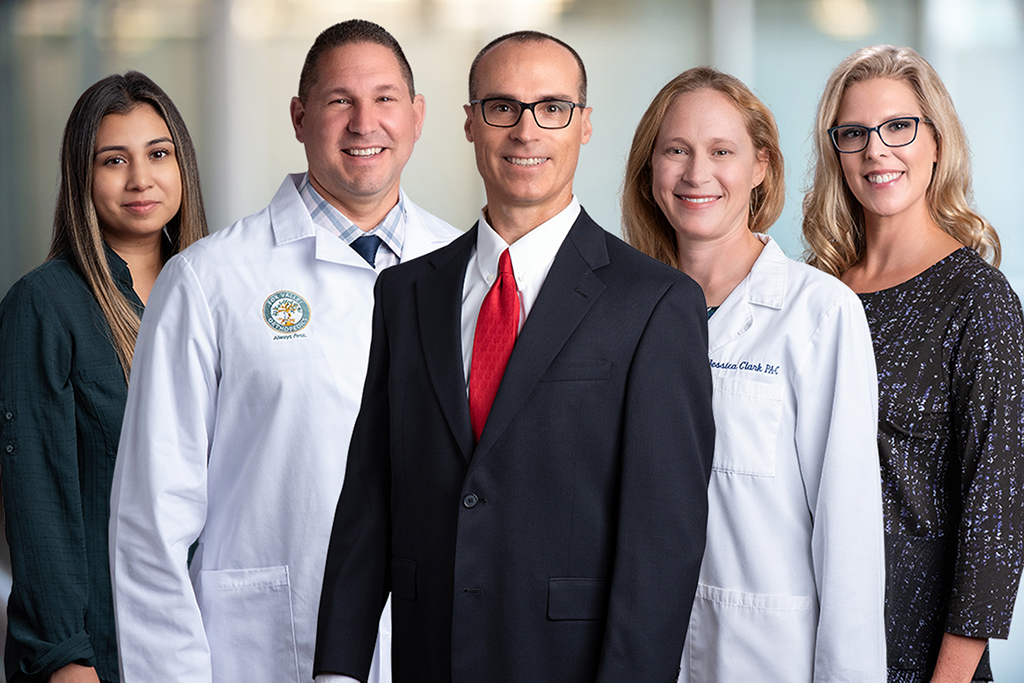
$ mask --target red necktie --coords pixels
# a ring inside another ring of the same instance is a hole
[[[471,422],[475,438],[479,440],[509,359],[518,332],[519,314],[519,297],[508,248],[500,256],[498,277],[485,297],[480,309],[475,332],[469,384],[469,402]]]

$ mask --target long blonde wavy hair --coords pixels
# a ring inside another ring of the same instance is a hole
[[[843,96],[850,85],[875,78],[889,78],[907,83],[914,91],[937,141],[938,157],[926,195],[930,216],[944,231],[998,267],[1001,256],[1000,241],[993,226],[972,208],[970,153],[965,133],[949,94],[933,67],[913,49],[884,45],[861,48],[845,59],[830,76],[819,104],[814,133],[813,184],[803,201],[803,232],[808,263],[838,277],[863,258],[865,247],[865,225],[863,209],[847,185],[839,158],[827,131],[835,125]]]
[[[753,232],[764,233],[781,215],[785,199],[784,180],[784,163],[779,142],[778,128],[771,112],[748,87],[735,77],[706,66],[689,69],[674,78],[659,91],[638,123],[628,158],[622,196],[622,226],[626,241],[642,252],[674,267],[678,267],[678,250],[676,232],[656,202],[653,193],[653,172],[652,157],[660,127],[672,103],[681,94],[702,89],[711,89],[729,97],[743,116],[756,153],[763,156],[768,161],[764,180],[750,192],[748,227]]]
[[[130,71],[106,77],[88,88],[75,104],[65,127],[61,150],[60,181],[55,211],[53,234],[48,259],[65,258],[75,265],[91,290],[109,326],[112,342],[127,380],[130,374],[134,347],[141,319],[114,282],[105,254],[105,245],[92,197],[92,185],[95,142],[100,123],[105,115],[125,115],[140,106],[150,106],[165,120],[172,139],[181,177],[182,196],[180,209],[165,227],[170,242],[168,258],[207,234],[196,153],[183,119],[172,101],[158,85],[140,72]]]

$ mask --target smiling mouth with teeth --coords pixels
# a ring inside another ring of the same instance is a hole
[[[344,150],[347,155],[359,157],[369,157],[381,153],[384,148],[380,147],[376,147],[372,148],[359,149],[353,148]]]
[[[505,157],[506,160],[515,165],[520,166],[534,166],[545,162],[548,158],[536,157],[527,158],[513,157]]]
[[[870,174],[866,177],[868,181],[875,184],[882,184],[893,180],[903,174],[900,172],[891,172],[893,173],[879,174]]]
[[[675,195],[680,199],[687,202],[697,204],[702,204],[714,201],[720,198],[718,197],[689,197],[681,195]]]

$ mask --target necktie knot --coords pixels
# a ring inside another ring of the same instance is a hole
[[[377,235],[364,235],[353,241],[350,245],[371,267],[375,267],[375,255],[383,240]]]
[[[514,271],[513,271],[509,249],[505,249],[499,257],[498,272],[498,276],[503,279],[507,277],[511,278],[511,285],[515,285]]]

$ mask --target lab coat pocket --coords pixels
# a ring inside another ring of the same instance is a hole
[[[689,681],[771,681],[775,683],[798,682],[805,683],[812,680],[816,626],[816,609],[814,599],[804,596],[753,594],[699,584],[691,616],[683,665],[689,671]]]
[[[204,625],[210,647],[214,681],[245,681],[249,683],[279,683],[283,681],[300,681],[295,642],[289,573],[287,565],[263,568],[201,571],[197,588]]]
[[[714,381],[713,404],[716,433],[713,469],[723,472],[755,476],[775,477],[776,445],[783,407],[783,389],[781,385],[738,379],[716,377]]]

